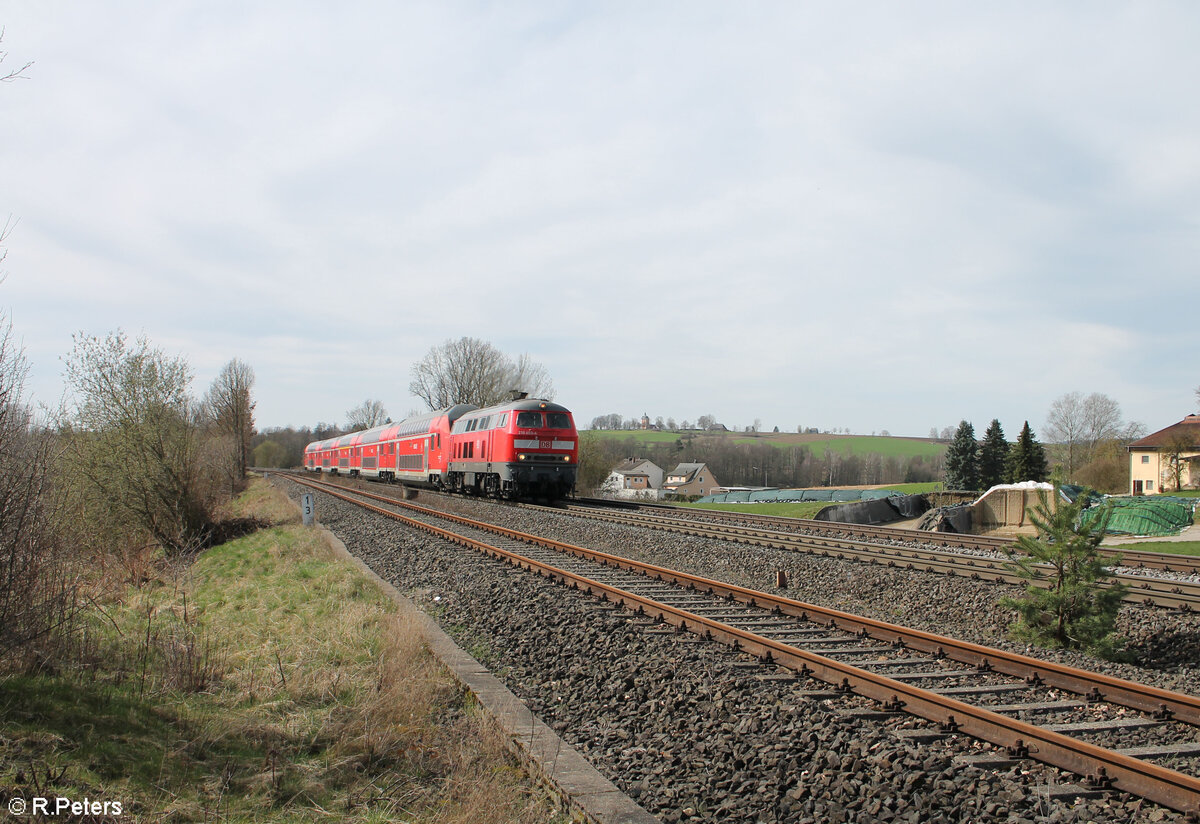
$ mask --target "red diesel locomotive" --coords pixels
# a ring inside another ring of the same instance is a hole
[[[569,495],[575,486],[578,455],[578,436],[570,411],[548,400],[522,398],[485,408],[462,404],[366,430],[308,444],[303,462],[306,469],[506,498],[560,498]]]

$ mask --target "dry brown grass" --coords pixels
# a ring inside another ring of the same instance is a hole
[[[161,570],[158,578],[106,605],[107,617],[96,622],[95,651],[86,674],[10,685],[8,701],[31,704],[21,717],[39,720],[16,728],[0,722],[0,738],[36,751],[39,762],[58,773],[63,793],[122,798],[143,817],[166,821],[217,820],[373,821],[396,818],[413,823],[488,822],[522,824],[567,820],[519,769],[499,734],[426,647],[415,615],[402,612],[351,564],[336,558],[320,532],[297,526],[294,507],[279,493],[258,480],[233,513],[285,524],[207,551],[190,566]],[[10,779],[0,757],[0,792]]]

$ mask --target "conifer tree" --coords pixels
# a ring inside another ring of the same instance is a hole
[[[1048,467],[1044,448],[1035,438],[1026,420],[1016,444],[1009,452],[1006,465],[1006,474],[1008,482],[1017,483],[1030,480],[1040,482],[1045,481],[1048,476]]]
[[[962,490],[976,490],[979,486],[979,466],[978,445],[976,441],[972,424],[962,420],[945,455],[945,483],[948,488]]]
[[[1006,441],[999,419],[993,419],[985,433],[979,454],[979,472],[981,488],[986,489],[1004,482],[1006,475],[1006,462],[1010,449],[1010,444]]]
[[[1106,658],[1117,657],[1120,642],[1113,634],[1118,611],[1127,586],[1109,580],[1108,566],[1119,563],[1119,559],[1101,557],[1097,549],[1105,534],[1111,508],[1085,525],[1079,522],[1079,516],[1089,500],[1089,495],[1079,495],[1074,502],[1066,501],[1057,482],[1051,499],[1042,491],[1039,504],[1029,512],[1030,519],[1037,530],[1037,537],[1020,536],[1014,548],[1008,551],[1012,568],[1030,584],[1022,597],[1000,599],[1001,606],[1016,610],[1019,618],[1010,628],[1014,637],[1042,646],[1085,649]]]

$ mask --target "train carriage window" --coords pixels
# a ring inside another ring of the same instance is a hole
[[[486,430],[490,428],[491,420],[491,416],[486,416],[480,420],[479,430]]]
[[[518,427],[531,428],[540,428],[542,424],[542,416],[540,412],[528,411],[522,411],[517,414],[516,424]]]
[[[501,414],[498,424],[498,428],[503,428],[507,423],[508,413],[506,412]]]
[[[565,429],[570,428],[570,422],[569,417],[566,413],[556,412],[549,412],[547,415],[547,427],[553,429]]]

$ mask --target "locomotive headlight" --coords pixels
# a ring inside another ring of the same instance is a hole
[[[519,453],[517,457],[518,457],[518,460],[523,461],[527,459],[527,455],[523,453]]]
[[[570,462],[572,456],[568,455],[564,455],[563,458],[564,462]]]

